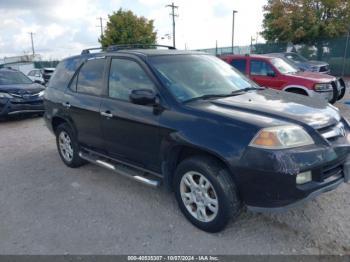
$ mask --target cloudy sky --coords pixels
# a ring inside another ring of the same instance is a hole
[[[0,0],[0,57],[18,55],[31,52],[31,45],[29,32],[34,32],[34,41],[36,52],[41,54],[45,59],[53,59],[65,57],[79,53],[83,48],[99,46],[97,39],[100,33],[98,17],[108,18],[108,14],[121,8],[130,10],[149,19],[155,19],[155,28],[158,33],[158,44],[171,44],[173,40],[161,39],[161,37],[172,32],[170,13],[170,9],[165,7],[172,0],[61,0],[57,1],[39,0]],[[214,47],[216,39],[219,46],[229,46],[231,42],[232,9],[237,10],[235,32],[235,44],[246,45],[250,43],[250,37],[261,31],[262,15],[262,8],[267,0],[174,0],[175,5],[179,5],[176,31],[177,35],[177,48],[182,49],[186,48],[191,49]],[[260,41],[264,40],[260,37]]]

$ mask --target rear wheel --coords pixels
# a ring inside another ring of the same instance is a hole
[[[220,163],[216,160],[210,157],[200,156],[184,159],[177,168],[174,179],[174,190],[177,201],[181,210],[186,217],[192,224],[201,229],[208,232],[217,232],[222,230],[233,217],[239,213],[241,205],[237,192],[236,187],[227,169]]]
[[[72,168],[80,167],[81,165],[86,164],[84,160],[80,158],[79,153],[79,146],[77,142],[77,140],[74,134],[74,133],[68,124],[64,123],[60,125],[59,125],[56,130],[56,142],[59,153],[60,156],[63,162],[68,166]]]

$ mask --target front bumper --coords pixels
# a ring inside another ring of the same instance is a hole
[[[313,145],[300,148],[274,151],[252,148],[247,149],[241,161],[243,165],[233,171],[236,174],[238,186],[242,199],[249,209],[257,211],[279,211],[293,206],[315,197],[320,194],[334,189],[344,182],[349,181],[350,153],[350,137],[348,132],[347,136],[337,138],[330,146],[322,145]],[[296,184],[296,178],[297,174],[307,171],[311,171],[312,175],[312,181],[301,185]]]
[[[311,90],[309,92],[309,96],[312,97],[318,98],[322,100],[326,100],[328,102],[332,100],[334,95],[334,93],[331,89],[330,91],[318,92]]]
[[[15,99],[0,99],[0,116],[12,115],[26,113],[40,113],[44,112],[44,107],[43,100],[42,98],[30,99],[26,100],[26,99],[13,98]]]

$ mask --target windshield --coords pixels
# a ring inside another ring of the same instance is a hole
[[[5,85],[24,84],[32,84],[32,82],[27,76],[20,72],[16,71],[9,71],[5,70],[7,71],[0,71],[0,85]]]
[[[289,74],[298,72],[299,70],[291,64],[280,58],[273,58],[272,57],[271,62],[275,67],[277,70],[283,74]]]
[[[259,88],[255,83],[248,79],[243,75],[225,62],[215,57],[208,55],[172,55],[170,56],[158,56],[150,57],[150,63],[160,76],[161,79],[165,85],[176,98],[182,102],[205,96],[228,95],[235,91],[251,87],[255,88]]]
[[[287,56],[286,57],[289,59],[293,60],[295,62],[299,62],[299,63],[303,62],[307,62],[307,59],[306,59],[302,56],[298,54],[294,53],[289,53],[285,55]]]

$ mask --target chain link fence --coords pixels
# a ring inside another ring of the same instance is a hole
[[[350,77],[350,36],[342,37],[330,39],[322,39],[310,44],[303,44],[293,45],[289,43],[275,43],[255,44],[248,46],[240,46],[234,48],[234,54],[266,54],[271,53],[293,51],[298,53],[310,60],[316,60],[328,62],[330,64],[331,74],[338,76],[346,76]],[[232,54],[232,47],[221,47],[217,48],[200,49],[197,51],[203,51],[215,55]]]

